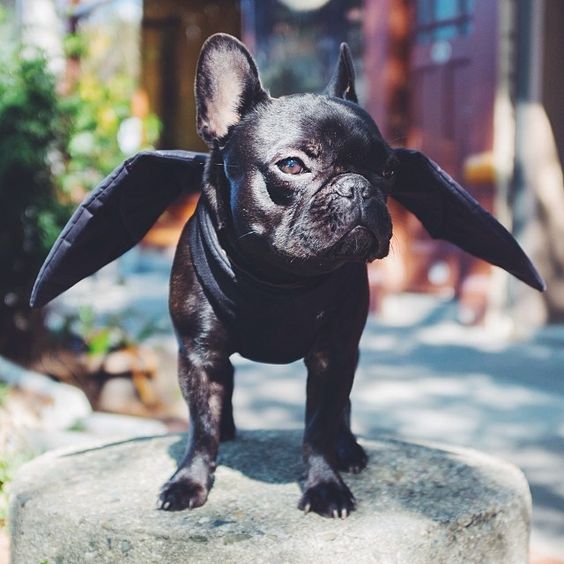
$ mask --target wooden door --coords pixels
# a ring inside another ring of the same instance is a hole
[[[489,161],[493,147],[493,120],[496,78],[497,44],[497,3],[490,0],[413,0],[413,14],[408,77],[409,90],[408,133],[407,145],[419,149],[435,160],[487,207],[491,208],[493,193],[493,173],[481,178],[478,182],[471,176],[469,163]],[[437,291],[454,289],[460,296],[469,277],[476,274],[487,277],[487,267],[447,243],[432,241],[414,217],[406,215],[409,262],[406,266],[406,289],[418,291]]]
[[[149,100],[150,109],[159,117],[162,126],[158,148],[169,149],[208,150],[196,133],[196,106],[194,96],[194,85],[196,65],[201,47],[206,38],[217,32],[225,32],[237,36],[241,35],[241,20],[238,0],[192,0],[188,2],[177,0],[144,0],[144,14],[142,30],[142,81]],[[160,247],[175,246],[185,222],[193,212],[199,195],[199,186],[194,186],[191,194],[182,194],[162,215],[143,240],[144,245]]]
[[[241,33],[241,18],[238,0],[193,0],[189,2],[178,0],[143,0],[144,14],[142,28],[142,81],[148,96],[151,110],[157,114],[162,124],[159,148],[170,149],[205,150],[206,146],[196,134],[194,89],[195,69],[201,47],[206,38],[217,32],[225,32],[239,37]]]

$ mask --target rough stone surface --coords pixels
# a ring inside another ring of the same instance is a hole
[[[304,515],[295,508],[300,494],[300,435],[296,432],[243,432],[235,442],[223,444],[214,487],[204,508],[172,513],[156,510],[158,487],[169,477],[182,453],[184,436],[176,435],[135,439],[80,451],[46,454],[25,466],[13,484],[9,519],[14,564],[95,562],[176,563],[299,563],[304,562],[457,563],[525,563],[528,559],[530,497],[527,483],[521,472],[512,465],[474,451],[431,445],[406,443],[391,439],[362,441],[370,456],[369,466],[361,475],[344,477],[358,500],[358,510],[346,520],[331,520],[312,514]]]

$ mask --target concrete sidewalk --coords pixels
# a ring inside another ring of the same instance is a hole
[[[479,449],[511,461],[523,469],[531,485],[534,505],[532,551],[564,559],[564,327],[547,328],[526,342],[509,342],[500,335],[482,328],[467,328],[457,323],[455,303],[421,295],[401,295],[385,299],[382,316],[369,318],[361,345],[361,360],[352,395],[354,431],[371,439],[384,435],[402,438],[438,441]],[[234,401],[236,424],[244,429],[275,429],[302,428],[305,396],[305,370],[301,362],[285,366],[255,364],[237,356],[233,359],[237,369]],[[148,312],[153,316],[167,318],[168,275],[166,267],[155,270],[147,268],[144,273],[129,275],[125,286],[98,292],[97,308],[103,311],[130,308]],[[64,307],[90,302],[93,287],[79,287],[65,298]]]

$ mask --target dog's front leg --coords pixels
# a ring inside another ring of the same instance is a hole
[[[159,500],[159,507],[166,510],[178,510],[198,507],[204,504],[212,484],[222,427],[226,427],[223,431],[234,435],[234,426],[222,424],[222,407],[225,401],[230,403],[233,380],[233,369],[228,356],[216,353],[212,354],[206,347],[195,347],[188,339],[182,340],[179,356],[179,377],[181,389],[190,411],[190,421],[188,441],[186,452],[176,472],[162,487]]]
[[[306,466],[306,471],[303,494],[298,507],[306,512],[311,510],[328,517],[346,517],[355,507],[355,498],[338,473],[338,468],[344,465],[339,459],[339,445],[352,441],[351,448],[355,446],[364,454],[354,439],[347,424],[350,409],[349,398],[359,353],[356,349],[347,353],[334,352],[329,349],[312,351],[305,359],[308,370],[306,412],[306,425],[304,437],[304,459]]]

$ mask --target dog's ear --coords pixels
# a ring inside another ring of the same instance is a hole
[[[406,149],[396,149],[395,153],[399,161],[396,181],[389,194],[410,211],[415,214],[433,238],[447,240],[475,256],[504,269],[530,286],[540,291],[545,291],[545,283],[533,264],[511,234],[468,193],[433,161],[420,152]]]
[[[326,95],[340,98],[357,103],[358,101],[355,89],[355,76],[352,58],[349,47],[346,43],[342,43],[340,47],[340,53],[338,62],[332,78],[325,91]]]
[[[268,98],[267,92],[263,89],[255,62],[245,46],[235,38],[227,34],[216,34],[207,39],[202,48],[198,62],[195,87],[197,108],[197,129],[200,136],[210,146],[217,140],[224,140],[232,126],[238,123],[244,115],[260,102]]]

